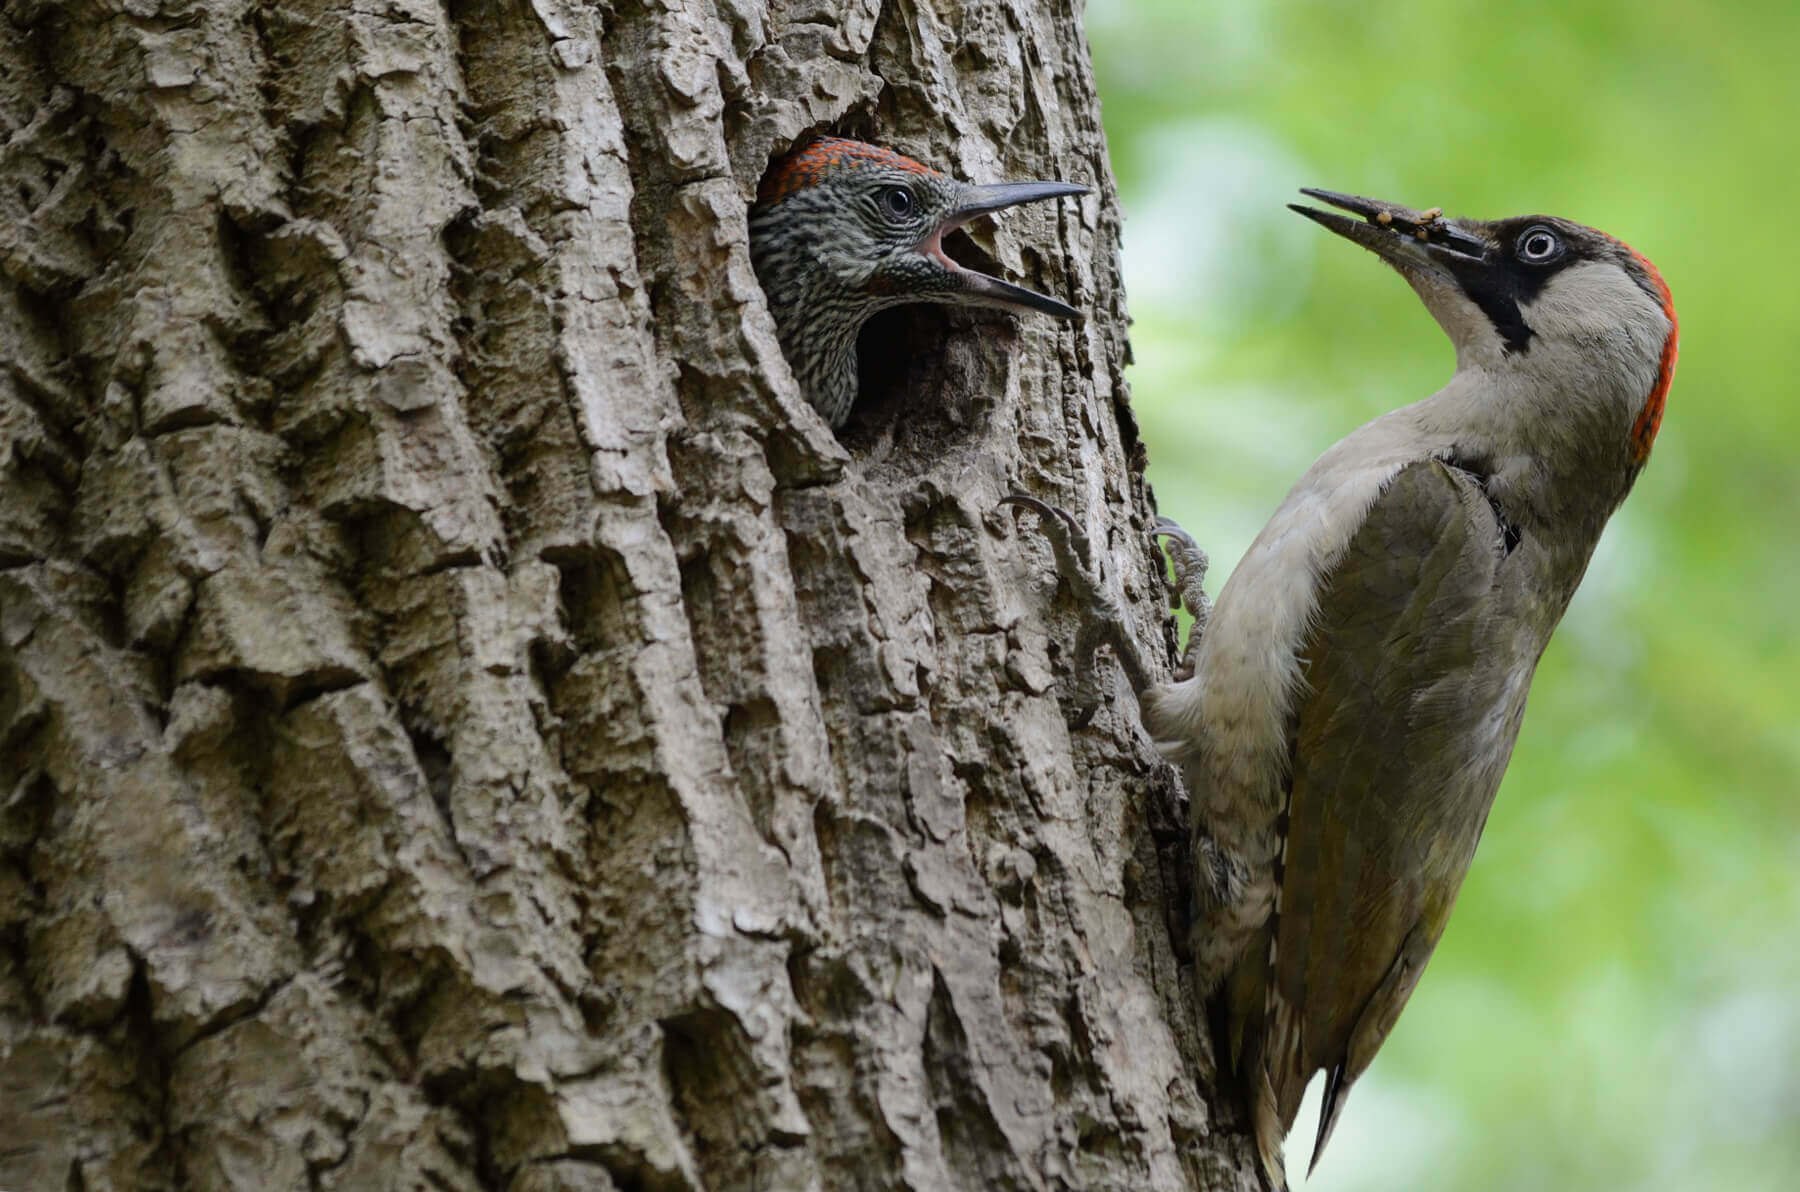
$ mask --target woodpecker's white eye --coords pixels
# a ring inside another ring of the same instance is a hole
[[[915,206],[914,196],[906,187],[897,186],[889,188],[882,193],[880,201],[884,212],[894,220],[905,220],[912,216]]]
[[[1559,257],[1564,249],[1562,240],[1550,228],[1535,226],[1526,231],[1517,242],[1516,252],[1520,260],[1530,264],[1545,264]]]

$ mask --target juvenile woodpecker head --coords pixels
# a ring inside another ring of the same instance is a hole
[[[1019,182],[981,186],[966,184],[892,151],[858,141],[820,137],[777,164],[765,179],[750,217],[752,259],[774,316],[784,353],[807,399],[834,428],[843,425],[856,395],[856,335],[864,321],[879,310],[913,301],[985,306],[1071,318],[1080,313],[1065,303],[959,265],[943,251],[943,236],[978,216],[1026,202],[1088,192],[1085,186],[1059,182]]]
[[[1404,276],[1455,344],[1459,370],[1478,369],[1492,376],[1494,401],[1513,408],[1493,413],[1530,419],[1541,438],[1555,430],[1581,440],[1575,445],[1602,459],[1621,451],[1625,465],[1634,470],[1646,460],[1658,431],[1677,359],[1677,321],[1669,289],[1654,264],[1606,233],[1557,217],[1534,215],[1491,221],[1444,218],[1438,209],[1423,212],[1356,196],[1306,188],[1305,193],[1362,219],[1293,204],[1292,209],[1378,254]]]

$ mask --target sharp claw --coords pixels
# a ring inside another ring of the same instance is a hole
[[[1154,537],[1165,537],[1176,540],[1186,545],[1198,548],[1198,544],[1189,533],[1178,524],[1165,516],[1157,516],[1150,529],[1150,534]]]
[[[1000,499],[1002,505],[1011,504],[1031,510],[1041,517],[1053,516],[1062,521],[1071,533],[1075,532],[1079,529],[1072,515],[1059,507],[1051,505],[1037,498],[1021,493],[1010,493]]]
[[[1031,509],[1041,514],[1055,512],[1055,508],[1030,495],[1016,492],[1007,494],[1001,498],[999,503],[1003,505],[1011,504]]]
[[[1080,524],[1067,511],[1025,494],[1014,493],[1001,497],[1001,503],[1023,507],[1038,514],[1040,527],[1055,552],[1061,577],[1084,608],[1075,648],[1075,681],[1072,699],[1077,708],[1070,724],[1079,728],[1090,722],[1100,701],[1096,655],[1101,646],[1109,646],[1135,692],[1142,692],[1149,683],[1149,671],[1129,633],[1121,607],[1105,582],[1105,566]]]
[[[1186,607],[1194,620],[1174,674],[1178,682],[1190,678],[1194,672],[1200,642],[1210,618],[1211,603],[1204,589],[1204,582],[1211,563],[1206,552],[1190,534],[1171,519],[1159,515],[1150,528],[1151,537],[1169,540],[1165,550],[1174,573],[1175,584],[1171,602],[1173,608]]]

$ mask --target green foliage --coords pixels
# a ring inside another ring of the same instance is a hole
[[[1792,211],[1800,183],[1792,120],[1800,110],[1800,7],[1787,0],[1725,6],[1634,0],[1501,6],[1456,2],[1238,4],[1212,0],[1098,0],[1088,21],[1123,207],[1137,366],[1131,374],[1161,505],[1212,549],[1221,580],[1290,483],[1320,450],[1367,417],[1436,389],[1452,368],[1449,346],[1402,282],[1367,255],[1283,210],[1299,185],[1317,185],[1484,217],[1545,210],[1603,227],[1655,259],[1671,285],[1684,328],[1680,367],[1655,457],[1604,541],[1579,598],[1541,665],[1522,739],[1445,941],[1386,1051],[1354,1095],[1315,1188],[1791,1189],[1800,1172],[1800,645],[1794,629],[1800,576],[1800,402],[1794,368],[1800,302]],[[1290,1168],[1303,1171],[1312,1111],[1297,1128]]]

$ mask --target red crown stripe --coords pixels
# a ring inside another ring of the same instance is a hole
[[[938,171],[886,148],[843,138],[821,137],[781,161],[764,179],[758,193],[758,202],[764,204],[777,202],[799,191],[818,184],[830,173],[838,169],[869,166],[899,170],[924,176],[939,176]]]

